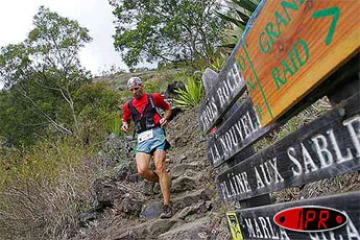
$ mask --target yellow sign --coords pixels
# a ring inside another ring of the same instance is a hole
[[[237,216],[236,212],[227,212],[226,214],[227,218],[231,233],[233,240],[243,240],[243,237],[241,231],[239,222]]]
[[[259,11],[249,25],[243,38],[241,46],[235,56],[237,62],[244,77],[262,128],[278,118],[293,106],[334,71],[360,50],[360,0],[279,0],[277,1],[263,1],[259,7]]]

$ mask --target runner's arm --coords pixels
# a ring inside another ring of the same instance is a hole
[[[164,127],[168,122],[168,118],[170,117],[171,113],[171,109],[169,109],[165,110],[165,112],[163,118],[160,119],[160,123],[161,127]]]
[[[123,110],[124,110],[122,118],[122,125],[120,131],[121,129],[121,131],[126,133],[128,131],[129,127],[129,123],[131,119],[131,115],[128,105],[128,103],[125,103]]]

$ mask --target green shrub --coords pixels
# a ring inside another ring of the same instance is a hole
[[[187,77],[187,84],[185,84],[185,90],[180,89],[176,91],[179,95],[179,99],[174,99],[175,105],[181,108],[189,109],[198,105],[201,101],[205,91],[204,90],[203,84],[201,80],[199,81],[195,79],[197,78],[191,77]]]
[[[165,90],[166,89],[163,89],[166,84],[163,84],[166,82],[161,79],[152,79],[154,80],[149,81],[151,80],[144,81],[144,86],[145,92],[150,93],[159,93]]]
[[[75,92],[74,97],[75,105],[77,112],[79,124],[79,132],[78,134],[81,140],[88,145],[103,141],[113,130],[113,124],[116,119],[119,118],[117,105],[120,97],[117,93],[108,87],[103,83],[97,83],[95,84],[91,84],[83,85],[79,90]]]

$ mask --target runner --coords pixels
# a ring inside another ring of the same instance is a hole
[[[121,130],[123,132],[128,132],[130,120],[132,119],[135,123],[135,130],[137,134],[136,161],[138,174],[153,183],[159,182],[160,185],[164,203],[164,211],[160,216],[160,218],[171,218],[173,214],[170,204],[170,192],[171,180],[166,170],[165,162],[166,156],[166,151],[170,146],[165,137],[165,133],[163,128],[168,122],[171,112],[169,104],[165,102],[161,95],[157,93],[148,94],[144,91],[144,87],[141,78],[137,77],[131,77],[128,81],[127,86],[133,95],[133,99],[125,103]],[[159,107],[165,111],[164,116],[161,118],[154,107]],[[150,160],[153,155],[156,172],[150,170]]]

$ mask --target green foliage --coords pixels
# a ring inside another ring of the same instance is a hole
[[[122,122],[121,121],[120,117],[116,117],[113,122],[112,128],[112,132],[117,136],[121,136],[122,134],[122,132],[120,130]]]
[[[212,69],[217,72],[220,72],[222,69],[224,65],[226,60],[228,57],[227,55],[220,53],[219,52],[219,56],[215,58],[213,62],[210,67]]]
[[[59,16],[56,12],[52,12],[47,8],[41,6],[38,13],[34,16],[33,23],[36,27],[28,34],[28,40],[34,53],[37,53],[38,60],[43,60],[46,66],[55,68],[62,71],[63,69],[65,76],[71,67],[78,66],[78,62],[77,55],[79,51],[84,45],[86,43],[91,41],[92,39],[89,35],[87,29],[80,26],[77,21],[74,21],[64,17]]]
[[[33,78],[37,77],[39,84],[44,84],[59,87],[64,87],[70,83],[74,84],[85,80],[88,74],[86,71],[82,70],[79,64],[78,53],[85,43],[91,41],[91,37],[88,34],[88,30],[79,26],[77,22],[64,18],[44,7],[40,7],[39,11],[34,17],[33,23],[35,27],[29,34],[27,39],[21,43],[16,45],[12,44],[1,48],[0,55],[0,71],[7,87],[10,87],[22,80],[28,80],[29,76]]]
[[[0,125],[7,128],[0,128],[0,135],[6,138],[8,142],[19,146],[23,144],[33,144],[39,136],[51,134],[71,134],[78,135],[80,130],[78,115],[81,111],[75,108],[82,109],[74,100],[73,94],[84,84],[90,82],[92,76],[80,66],[78,56],[80,49],[91,39],[86,28],[82,28],[77,22],[64,18],[44,7],[40,7],[39,11],[33,19],[34,29],[30,31],[27,40],[17,45],[11,44],[0,49],[0,71],[2,79],[5,83],[5,90],[0,95]]]
[[[165,83],[159,79],[155,79],[151,81],[148,81],[150,80],[145,81],[144,86],[145,91],[148,93],[160,93],[165,90],[167,90],[163,88],[166,87],[166,83]]]
[[[84,143],[90,144],[101,141],[111,132],[113,131],[113,123],[115,119],[118,119],[117,106],[117,102],[119,95],[109,88],[103,83],[98,83],[96,84],[90,84],[82,85],[74,94],[75,109],[80,123],[80,128],[79,135]]]
[[[187,84],[185,84],[185,90],[180,90],[182,89],[176,90],[179,95],[179,99],[174,99],[175,104],[180,107],[183,108],[188,109],[198,105],[201,101],[204,94],[204,89],[202,81],[195,80],[197,79],[193,77],[187,77]]]
[[[10,92],[0,92],[0,134],[5,140],[3,141],[10,143],[15,144],[20,146],[25,143],[33,143],[35,140],[37,134],[43,131],[41,123],[41,120],[32,107],[27,104],[23,99],[18,97]],[[35,122],[39,124],[37,126]]]
[[[212,59],[214,52],[214,45],[218,44],[221,37],[219,33],[223,27],[223,22],[216,16],[215,11],[220,8],[217,0],[170,0],[141,0],[137,1],[129,0],[109,0],[110,4],[114,7],[113,13],[117,19],[116,24],[116,32],[114,38],[114,45],[116,49],[121,52],[123,59],[129,67],[134,66],[143,60],[149,61],[161,61],[163,64],[174,61],[181,61],[185,60],[188,64],[193,64],[201,58]]]
[[[218,16],[226,22],[228,23],[228,27],[224,32],[223,42],[222,47],[228,48],[230,51],[234,48],[241,37],[250,18],[253,13],[260,2],[260,0],[231,0],[226,2],[226,6],[227,10],[225,13],[217,11]]]
[[[169,69],[167,70],[177,69],[186,68],[188,65],[187,61],[183,60],[173,60],[175,61],[167,62],[166,63],[161,61],[158,64],[158,68],[156,69],[160,70]]]

